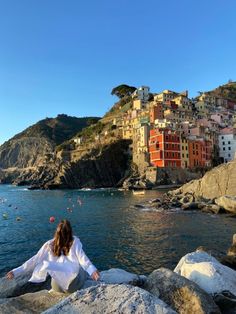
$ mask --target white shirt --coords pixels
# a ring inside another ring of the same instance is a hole
[[[46,242],[41,248],[36,255],[35,255],[19,267],[12,270],[15,277],[26,271],[33,271],[31,278],[28,280],[31,282],[37,283],[45,281],[48,274],[57,282],[59,286],[65,290],[67,290],[71,282],[75,279],[79,272],[81,266],[90,276],[97,269],[91,262],[84,252],[82,248],[82,244],[77,236],[73,236],[74,240],[69,252],[68,255],[60,254],[62,255],[58,257],[54,255],[51,248],[52,246],[53,239]]]

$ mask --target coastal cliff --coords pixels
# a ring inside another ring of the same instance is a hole
[[[202,197],[206,198],[211,199],[226,195],[231,196],[236,196],[236,158],[233,161],[220,165],[207,172],[202,178],[197,180],[193,180],[185,184],[175,192],[183,194],[189,193],[193,194],[197,197]]]

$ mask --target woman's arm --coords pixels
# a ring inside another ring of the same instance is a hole
[[[89,259],[86,255],[84,251],[83,252],[82,244],[79,239],[77,239],[78,243],[77,241],[76,249],[76,253],[79,263],[87,273],[91,276],[93,280],[98,280],[100,277],[100,275],[97,269],[96,268]]]
[[[35,255],[20,266],[16,268],[15,268],[6,274],[7,279],[13,279],[14,277],[19,275],[24,272],[29,271],[34,269],[34,268],[40,259],[41,261],[45,255],[48,251],[49,245],[47,241],[40,249],[37,253],[36,255]]]

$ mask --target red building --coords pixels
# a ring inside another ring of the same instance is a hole
[[[181,167],[180,144],[180,137],[179,133],[175,131],[171,131],[170,129],[151,129],[150,132],[149,148],[150,160],[151,164],[158,167]]]
[[[154,123],[156,119],[164,119],[164,116],[162,103],[158,103],[149,109],[151,110],[149,111],[150,115],[150,123]]]

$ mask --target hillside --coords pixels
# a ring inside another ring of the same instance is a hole
[[[71,138],[88,125],[89,117],[81,118],[72,117],[62,114],[54,118],[46,118],[29,127],[0,146],[0,168],[5,169],[15,167],[20,168],[33,167],[45,161],[45,156],[49,156],[54,154],[55,147],[65,141]],[[100,118],[93,118],[97,120]]]
[[[225,98],[233,101],[236,102],[236,82],[229,82],[226,84],[222,85],[211,91],[206,92],[206,94],[209,94],[213,96]]]

